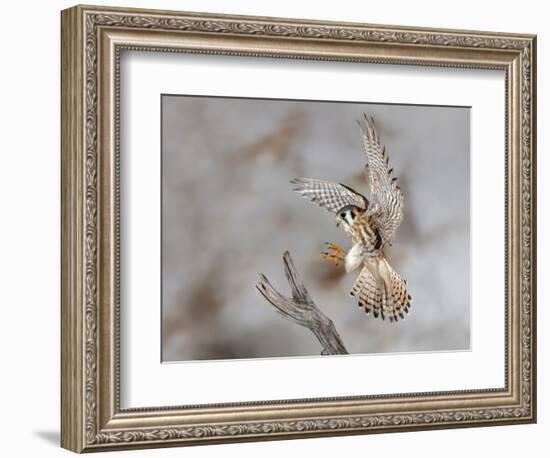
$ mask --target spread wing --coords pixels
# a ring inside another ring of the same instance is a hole
[[[403,194],[396,182],[397,179],[393,176],[393,169],[390,169],[388,165],[389,159],[385,151],[385,146],[381,144],[380,139],[372,118],[370,120],[364,114],[364,123],[358,122],[361,130],[363,144],[367,161],[367,177],[370,185],[371,197],[375,202],[373,216],[379,228],[384,243],[391,245],[394,239],[396,230],[400,224],[403,218]]]
[[[295,186],[293,190],[301,194],[302,196],[334,213],[338,212],[339,210],[348,205],[353,205],[362,209],[366,210],[368,206],[368,201],[365,196],[342,184],[314,179],[304,178],[296,178],[290,181]]]

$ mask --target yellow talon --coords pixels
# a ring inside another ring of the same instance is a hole
[[[345,250],[341,248],[337,245],[333,243],[329,242],[326,242],[327,248],[335,252],[333,253],[337,255],[342,254],[346,253],[345,252]]]
[[[337,267],[340,263],[344,261],[343,253],[344,255],[345,251],[338,246],[330,242],[326,242],[327,247],[329,251],[323,252],[322,253],[323,258],[334,262]]]

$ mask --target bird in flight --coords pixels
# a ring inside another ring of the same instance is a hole
[[[358,297],[358,303],[368,314],[395,322],[409,312],[412,299],[408,291],[405,279],[393,269],[387,260],[384,252],[385,246],[391,246],[394,240],[395,233],[403,218],[403,194],[391,169],[388,165],[389,159],[381,142],[373,118],[368,118],[364,113],[364,120],[358,121],[366,158],[366,177],[370,190],[368,198],[345,184],[306,178],[295,178],[291,182],[294,186],[293,190],[334,214],[337,226],[341,226],[352,239],[353,245],[347,252],[335,244],[327,242],[327,250],[322,256],[338,265],[342,262],[348,274],[361,266],[360,272],[352,287],[350,294]]]

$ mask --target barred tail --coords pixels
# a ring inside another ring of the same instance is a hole
[[[372,313],[375,318],[381,317],[384,320],[387,316],[390,321],[397,321],[404,318],[409,311],[411,305],[412,299],[407,289],[406,282],[389,264],[384,257],[379,261],[384,263],[389,273],[389,284],[381,280],[380,275],[374,276],[370,269],[372,268],[365,264],[354,284],[350,293],[353,297],[358,295],[358,305],[364,308],[366,314]]]

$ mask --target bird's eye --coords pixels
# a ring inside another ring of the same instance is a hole
[[[340,217],[343,219],[345,219],[346,214],[343,212],[340,214]]]

